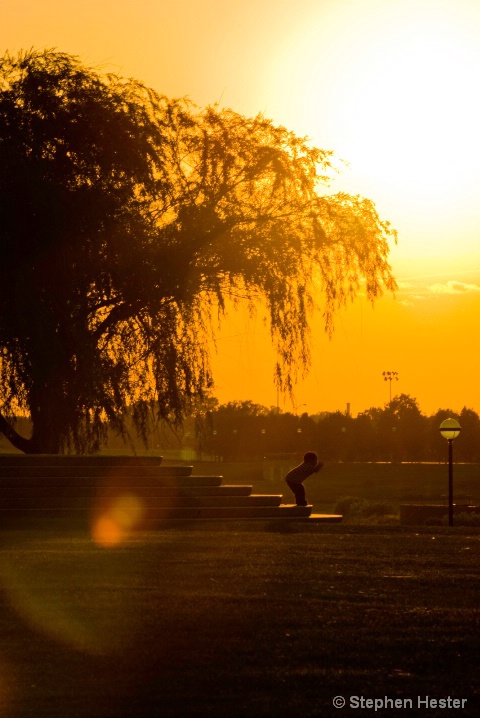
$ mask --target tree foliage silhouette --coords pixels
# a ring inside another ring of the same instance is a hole
[[[334,311],[363,289],[371,300],[396,287],[388,262],[389,242],[396,234],[378,215],[372,201],[347,195],[324,196],[319,191],[330,168],[331,156],[261,116],[246,118],[230,110],[199,109],[185,100],[170,100],[137,81],[97,72],[71,56],[55,51],[29,52],[0,59],[0,429],[16,447],[26,452],[97,451],[104,438],[105,420],[122,433],[124,407],[134,402],[136,427],[141,435],[145,430],[145,405],[155,398],[161,418],[178,422],[191,401],[212,384],[208,360],[210,338],[230,298],[263,303],[278,356],[275,377],[282,391],[291,390],[297,369],[309,365],[308,334],[312,307],[321,305],[326,329],[332,331]],[[11,419],[17,412],[29,413],[33,424],[32,436],[24,437],[16,431]]]

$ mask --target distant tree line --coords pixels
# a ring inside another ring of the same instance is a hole
[[[301,454],[308,449],[316,450],[325,461],[409,461],[413,462],[426,461],[443,462],[447,457],[447,443],[438,430],[444,418],[457,418],[462,428],[461,433],[454,445],[455,460],[459,462],[480,462],[480,417],[474,410],[465,407],[458,413],[449,409],[440,409],[430,417],[422,414],[415,399],[406,394],[397,396],[383,408],[370,408],[354,418],[339,411],[310,415],[304,413],[300,416],[255,404],[249,401],[227,403],[204,413],[197,425],[197,441],[199,450],[225,460],[236,460],[260,458],[267,455]]]
[[[132,406],[124,417],[125,432],[119,432],[114,424],[105,424],[105,431],[108,436],[107,451],[144,451],[159,452],[187,448],[195,451],[202,457],[215,458],[220,461],[260,460],[264,457],[300,457],[306,450],[315,450],[325,461],[386,462],[443,462],[447,460],[447,443],[438,429],[445,418],[456,418],[461,426],[461,433],[454,443],[455,462],[480,463],[480,417],[474,410],[464,407],[459,413],[449,409],[440,409],[431,416],[424,415],[420,410],[416,399],[402,393],[382,408],[372,407],[354,418],[342,412],[324,412],[313,415],[284,412],[275,407],[268,408],[250,401],[232,402],[221,405],[212,397],[206,399],[176,428],[157,418],[154,403],[140,408]],[[135,429],[133,415],[138,410],[150,417],[144,441],[138,438]],[[31,432],[31,422],[26,418],[17,418],[18,429],[27,435]],[[0,451],[8,449],[8,441],[0,435]]]

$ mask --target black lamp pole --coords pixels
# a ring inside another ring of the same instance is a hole
[[[448,513],[449,526],[452,527],[454,522],[453,515],[453,439],[448,439],[448,449],[449,471],[448,489],[449,501],[449,515]]]
[[[449,419],[444,420],[440,426],[440,432],[448,442],[448,461],[449,465],[448,478],[448,499],[449,503],[448,518],[449,526],[452,527],[454,522],[453,515],[453,440],[459,435],[461,428],[457,420],[449,418]]]

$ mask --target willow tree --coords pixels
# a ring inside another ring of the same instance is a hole
[[[142,407],[155,400],[159,416],[173,422],[180,420],[190,402],[212,385],[207,340],[232,297],[265,307],[273,342],[279,355],[274,378],[283,391],[291,390],[297,369],[309,365],[308,334],[313,306],[320,305],[328,332],[336,309],[363,290],[371,300],[395,286],[388,260],[389,243],[396,235],[369,200],[345,195],[326,196],[324,187],[332,156],[261,116],[250,118],[214,107],[199,109],[186,101],[172,101],[137,81],[98,73],[67,53],[33,51],[0,59],[0,429],[16,447],[26,452],[96,451],[103,441],[106,421],[121,433],[126,406]],[[30,416],[33,428],[31,437],[20,436],[12,419],[21,412]],[[143,411],[134,415],[139,432],[145,428]]]

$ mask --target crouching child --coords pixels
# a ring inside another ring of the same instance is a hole
[[[322,467],[323,463],[318,461],[317,455],[313,452],[307,452],[304,456],[303,463],[297,466],[288,472],[285,478],[287,484],[293,493],[298,506],[304,506],[308,505],[306,498],[305,490],[303,483],[309,476],[319,471]]]

